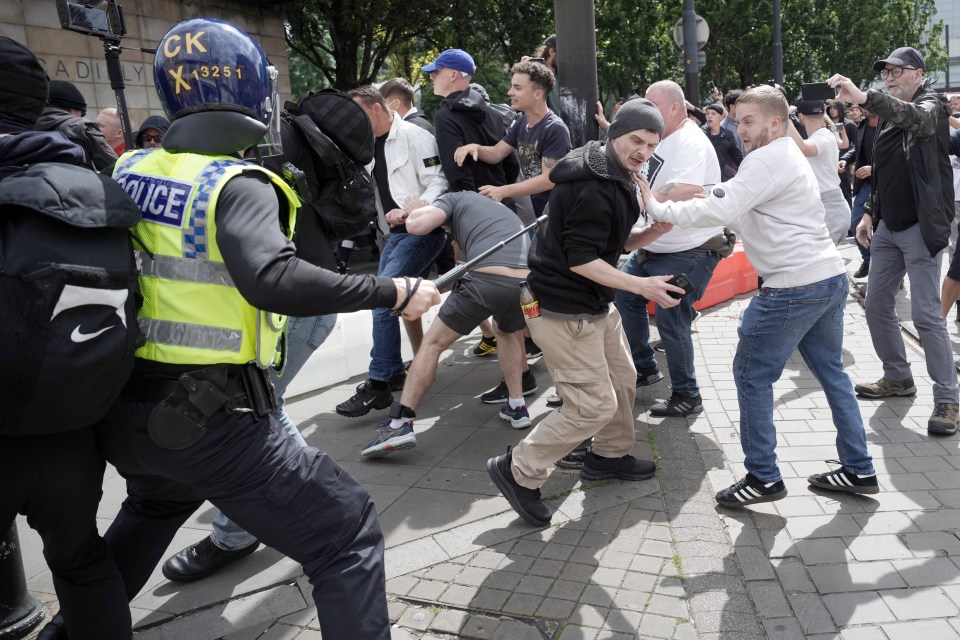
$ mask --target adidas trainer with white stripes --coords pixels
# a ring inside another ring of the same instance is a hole
[[[812,486],[828,490],[838,491],[861,494],[875,494],[880,492],[876,475],[862,476],[850,472],[842,467],[826,473],[810,475],[807,482]]]
[[[782,480],[765,483],[748,473],[743,479],[716,494],[716,500],[721,506],[738,507],[758,503],[775,501],[784,498],[787,494],[787,490]]]

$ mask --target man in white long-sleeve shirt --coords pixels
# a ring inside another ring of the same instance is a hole
[[[734,507],[782,499],[787,493],[775,458],[776,428],[773,419],[773,386],[795,348],[824,388],[836,428],[840,468],[808,477],[811,486],[854,493],[878,493],[878,485],[856,399],[842,363],[843,316],[848,283],[843,261],[828,234],[816,179],[806,159],[787,134],[788,105],[778,89],[762,85],[743,94],[737,101],[738,131],[748,152],[736,177],[713,188],[706,199],[660,203],[651,197],[649,185],[641,186],[647,212],[655,218],[681,227],[725,225],[734,229],[741,235],[747,255],[765,284],[743,312],[738,329],[740,339],[733,365],[740,410],[740,434],[747,476],[715,496],[719,504]]]

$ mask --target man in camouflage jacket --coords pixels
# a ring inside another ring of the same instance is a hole
[[[873,65],[883,79],[887,94],[874,90],[863,92],[847,78],[836,74],[827,81],[832,86],[841,88],[838,99],[861,105],[881,118],[874,144],[872,173],[874,189],[857,230],[857,241],[872,250],[865,309],[870,336],[883,366],[883,375],[878,381],[855,385],[859,396],[873,399],[894,396],[914,396],[916,392],[895,308],[896,297],[905,274],[909,276],[912,319],[923,345],[928,374],[933,382],[933,413],[928,422],[928,432],[949,435],[958,431],[958,390],[951,343],[939,306],[941,251],[947,246],[953,212],[952,168],[949,159],[949,115],[944,98],[930,91],[923,77],[925,63],[921,54],[911,47],[902,47]]]

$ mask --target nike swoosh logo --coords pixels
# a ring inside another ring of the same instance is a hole
[[[364,405],[362,406],[367,406],[371,404],[371,403],[375,401],[375,398],[373,398],[369,400],[362,403]]]
[[[97,337],[115,326],[115,325],[110,326],[91,333],[82,333],[80,330],[80,325],[78,325],[71,334],[70,339],[76,343],[80,343],[88,341]]]

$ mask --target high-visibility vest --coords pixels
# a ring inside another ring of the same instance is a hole
[[[139,322],[147,343],[136,351],[137,357],[158,362],[177,364],[245,364],[252,361],[264,369],[279,357],[280,340],[286,321],[285,316],[256,309],[244,299],[232,281],[216,241],[216,207],[220,193],[228,180],[244,172],[261,172],[287,197],[288,221],[284,233],[292,239],[299,199],[283,180],[268,170],[232,157],[167,152],[161,148],[125,153],[117,162],[114,177],[134,200],[142,212],[143,220],[133,229],[143,301],[139,314]]]

